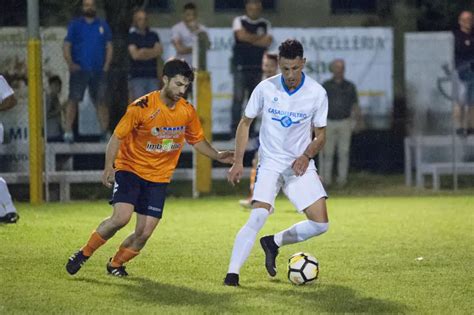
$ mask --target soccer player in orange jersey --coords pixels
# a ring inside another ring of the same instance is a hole
[[[70,257],[66,265],[66,271],[73,276],[96,250],[128,223],[134,211],[138,215],[135,230],[122,243],[116,253],[107,264],[106,268],[109,274],[116,276],[128,276],[124,264],[139,254],[161,219],[164,207],[166,188],[175,169],[185,141],[194,147],[198,152],[223,163],[233,163],[233,151],[217,151],[206,140],[197,114],[193,106],[183,98],[188,87],[195,78],[190,66],[183,60],[173,59],[165,63],[163,71],[163,90],[152,92],[138,99],[128,106],[126,113],[117,126],[107,146],[102,182],[108,187],[112,187],[112,183],[115,179],[112,199],[113,209],[112,215],[101,222],[84,246]]]

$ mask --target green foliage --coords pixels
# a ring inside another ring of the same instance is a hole
[[[269,279],[263,267],[263,253],[256,245],[241,273],[241,288],[223,287],[222,280],[225,275],[235,234],[248,217],[248,211],[240,209],[235,198],[212,197],[195,200],[174,198],[167,200],[164,218],[140,255],[128,264],[129,278],[120,280],[106,275],[105,264],[123,239],[134,227],[133,221],[99,250],[75,277],[69,276],[63,268],[69,255],[83,244],[100,220],[110,214],[111,209],[105,201],[62,204],[48,204],[35,208],[25,204],[18,204],[21,219],[18,225],[0,225],[0,280],[0,313],[8,314],[15,313],[141,313],[288,313],[357,312],[380,313],[471,313],[474,306],[472,299],[474,292],[472,266],[474,259],[473,211],[474,196],[396,197],[333,197],[328,200],[331,223],[328,233],[303,243],[283,247],[277,261],[279,273],[274,281]],[[321,266],[320,278],[316,284],[300,287],[292,286],[285,277],[285,266],[289,255],[299,251],[309,252],[319,259]],[[278,199],[276,213],[271,216],[260,235],[277,232],[302,219],[286,199]]]

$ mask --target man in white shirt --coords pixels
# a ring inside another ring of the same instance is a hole
[[[14,206],[6,183],[4,179],[0,176],[0,223],[15,223],[18,221],[19,217]],[[16,100],[14,96],[14,92],[5,79],[1,74],[0,77],[0,111],[6,110],[16,105]],[[0,144],[2,144],[4,136],[3,126],[0,121]]]
[[[243,157],[248,140],[250,124],[257,115],[262,114],[262,121],[259,138],[260,143],[259,154],[260,161],[257,173],[252,204],[253,209],[248,220],[238,233],[235,240],[228,271],[223,284],[230,286],[238,286],[240,269],[250,253],[257,235],[274,209],[274,201],[281,188],[300,213],[304,213],[308,219],[295,224],[287,229],[275,234],[262,237],[260,242],[265,254],[265,267],[270,276],[276,276],[276,259],[279,247],[303,241],[328,231],[328,218],[326,206],[327,195],[318,176],[313,159],[322,149],[325,141],[325,131],[328,107],[327,94],[323,87],[314,80],[304,74],[303,70],[306,60],[303,56],[303,46],[298,40],[287,40],[279,46],[279,65],[281,74],[262,81],[253,91],[236,132],[235,162],[228,172],[228,181],[232,184],[238,183],[243,173]],[[315,137],[311,139],[314,131]]]
[[[207,29],[197,21],[197,6],[193,3],[186,3],[183,8],[183,20],[173,26],[171,30],[172,42],[177,53],[175,57],[179,59],[184,59],[189,65],[194,66],[192,62],[192,56],[193,44],[198,35],[206,37],[208,43],[207,33]]]

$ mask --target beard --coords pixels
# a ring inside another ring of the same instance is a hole
[[[83,11],[83,15],[86,17],[90,18],[94,18],[96,15],[96,11],[92,9],[88,9],[88,10]]]
[[[167,89],[164,90],[166,98],[175,102],[179,100],[179,98],[183,97],[183,95],[178,94],[174,94],[171,90]]]

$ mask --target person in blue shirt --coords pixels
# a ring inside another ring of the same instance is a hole
[[[133,15],[133,26],[130,31],[129,36],[128,52],[130,57],[129,82],[130,98],[134,100],[153,91],[158,89],[157,60],[162,54],[163,51],[158,34],[150,30],[148,26],[146,12],[142,9],[137,9]]]
[[[74,19],[69,23],[66,37],[64,41],[63,53],[70,72],[69,97],[66,108],[65,131],[63,138],[65,142],[72,143],[74,139],[72,128],[76,117],[78,104],[83,98],[86,88],[89,87],[89,93],[94,103],[97,107],[97,111],[100,125],[102,130],[102,140],[106,141],[109,134],[109,110],[105,103],[104,99],[106,86],[106,74],[109,70],[113,55],[112,36],[110,28],[106,21],[96,17],[96,4],[94,0],[82,0],[82,16]]]

